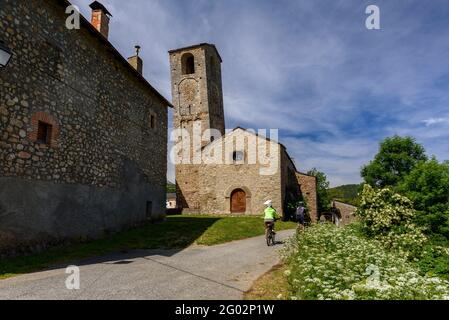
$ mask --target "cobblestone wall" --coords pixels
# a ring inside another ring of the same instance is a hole
[[[145,219],[147,202],[151,203],[153,218],[162,218],[165,213],[166,158],[167,150],[167,103],[142,79],[137,76],[124,59],[117,57],[117,53],[107,41],[101,39],[96,31],[83,24],[81,30],[69,30],[65,28],[65,7],[61,5],[62,1],[14,0],[0,0],[0,37],[14,52],[9,66],[0,72],[0,231],[18,240],[27,231],[29,240],[38,235],[56,234],[62,237],[82,235],[82,228],[72,227],[80,232],[61,232],[55,227],[50,227],[51,215],[62,215],[68,204],[60,201],[66,197],[56,190],[72,193],[71,213],[77,209],[86,210],[86,191],[94,198],[96,192],[119,197],[120,201],[100,197],[91,203],[97,207],[88,209],[94,216],[101,217],[107,210],[110,218],[114,215],[116,222],[93,220],[85,216],[83,224],[93,223],[89,236],[110,228],[115,229],[126,224],[131,224]],[[14,204],[6,196],[6,183],[15,184],[19,193],[21,187],[34,189],[36,196],[31,199],[23,198]],[[46,144],[38,141],[39,121],[51,126],[51,136]],[[156,117],[157,125],[151,129],[149,118],[151,114]],[[47,224],[38,224],[39,214],[44,215]],[[42,203],[35,210],[28,208],[36,202]],[[50,204],[55,202],[62,204],[60,209]],[[34,223],[39,227],[29,227]]]

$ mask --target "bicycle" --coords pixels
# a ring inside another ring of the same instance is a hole
[[[275,238],[276,233],[275,233],[273,229],[274,227],[274,221],[275,222],[280,219],[276,219],[271,223],[267,226],[268,232],[266,232],[266,240],[267,246],[275,246],[276,243]]]

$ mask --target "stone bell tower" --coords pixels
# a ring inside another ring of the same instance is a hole
[[[175,107],[172,126],[176,129],[183,128],[190,133],[190,154],[192,159],[195,151],[193,145],[193,128],[200,126],[202,134],[208,129],[216,129],[224,136],[225,130],[221,69],[222,60],[214,44],[204,43],[169,51],[172,87],[172,100]],[[199,209],[198,188],[198,164],[176,164],[176,171],[178,203],[183,207],[185,212],[195,212]],[[215,138],[210,136],[200,143],[202,147]]]

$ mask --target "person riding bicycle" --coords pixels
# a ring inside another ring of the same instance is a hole
[[[264,211],[264,219],[266,235],[267,235],[271,227],[271,231],[275,234],[274,230],[275,222],[280,217],[277,215],[277,211],[273,208],[272,204],[272,200],[269,200],[264,203],[266,207]]]

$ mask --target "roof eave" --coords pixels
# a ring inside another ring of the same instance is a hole
[[[101,42],[107,45],[111,51],[116,57],[120,62],[124,63],[131,72],[140,80],[147,86],[148,86],[151,91],[156,94],[157,97],[162,100],[167,107],[174,108],[174,105],[169,101],[160,93],[133,67],[129,63],[118,51],[111,43],[111,42],[100,33],[82,14],[80,14],[81,24],[87,27],[87,30],[99,38]],[[72,5],[69,0],[56,0],[65,6]]]

